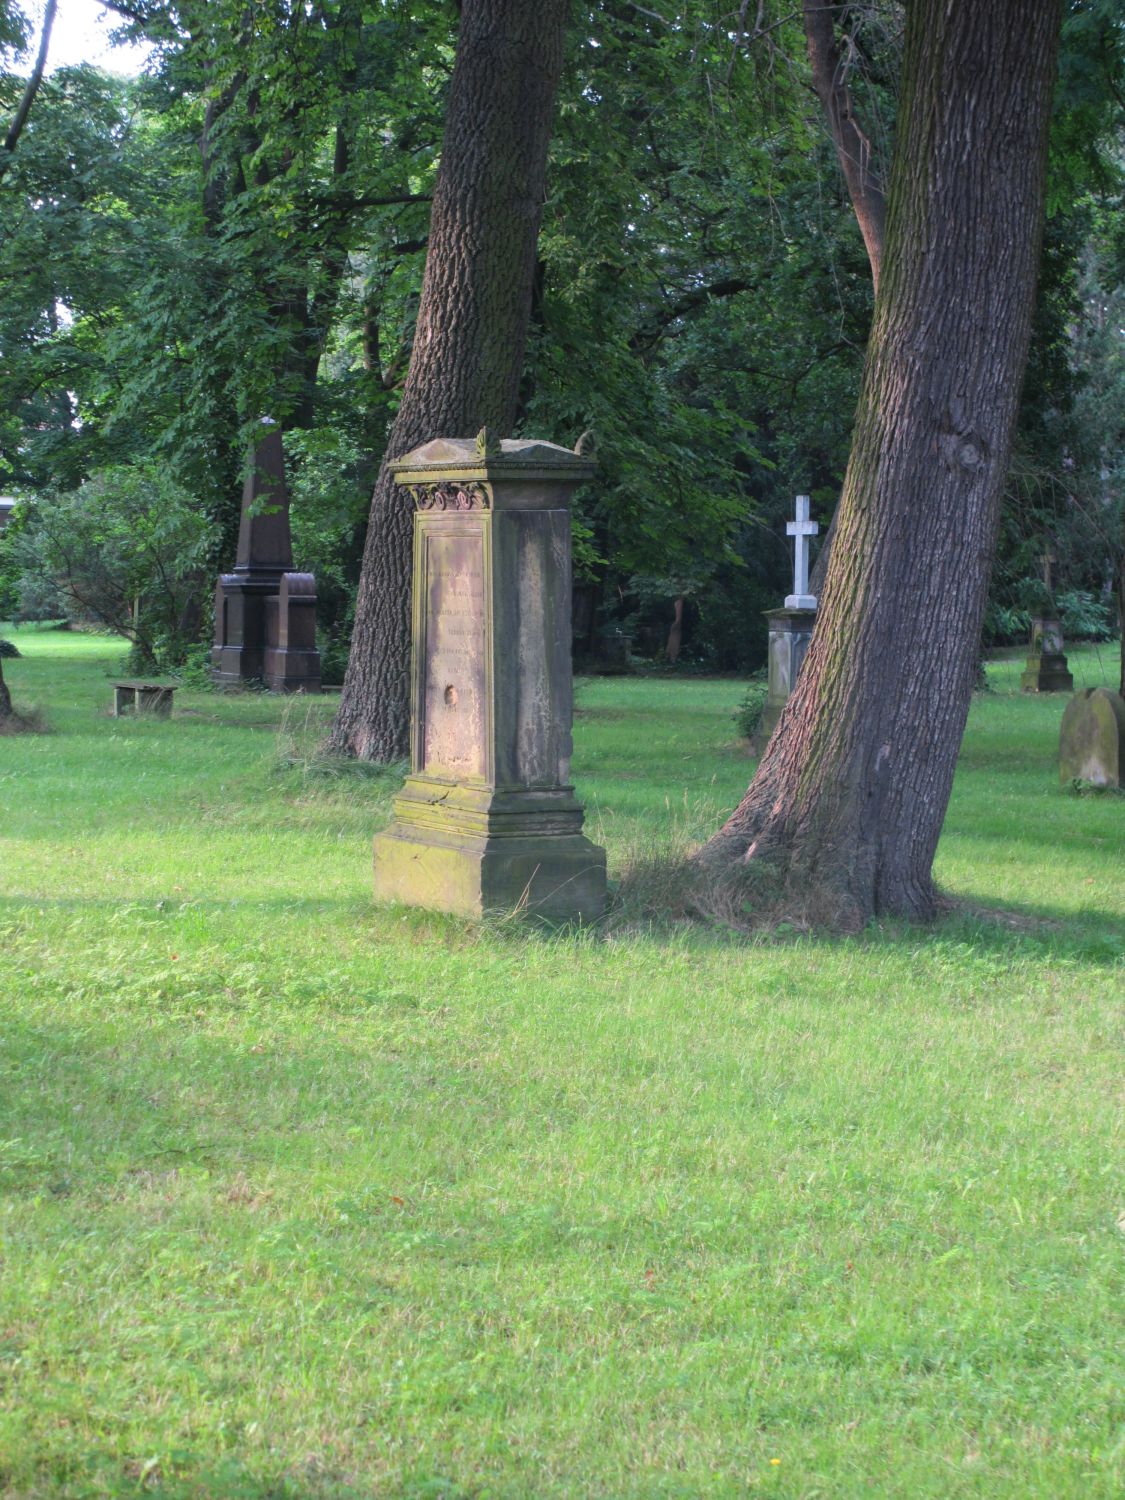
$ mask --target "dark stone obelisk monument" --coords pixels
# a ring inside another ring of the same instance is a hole
[[[319,691],[320,664],[315,635],[316,596],[314,575],[294,572],[281,430],[271,425],[254,447],[243,493],[235,571],[220,577],[216,591],[212,676],[218,685],[233,685],[259,680],[278,692]]]
[[[375,839],[375,887],[377,898],[472,915],[491,910],[520,910],[554,919],[592,920],[603,912],[606,890],[605,852],[582,834],[584,814],[569,780],[572,708],[570,495],[593,472],[591,462],[555,444],[535,441],[490,442],[484,432],[476,439],[436,439],[390,465],[396,482],[407,487],[416,505],[414,539],[411,772],[394,805],[394,823]]]

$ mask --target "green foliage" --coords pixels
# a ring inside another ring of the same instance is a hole
[[[739,736],[746,740],[752,739],[758,728],[768,695],[768,685],[764,678],[750,682],[739,702],[733,717]]]
[[[200,575],[213,543],[213,528],[189,497],[155,465],[107,469],[99,472],[76,491],[46,491],[29,507],[30,521],[16,541],[16,551],[28,588],[45,585],[60,592],[74,616],[101,623],[132,643],[137,667],[165,668],[178,663],[195,633],[190,609],[200,590]]]
[[[707,5],[682,7],[682,24],[667,25],[649,8],[604,4],[576,26],[552,150],[550,189],[540,240],[542,284],[535,311],[523,430],[545,432],[569,442],[589,428],[596,437],[599,477],[578,499],[576,554],[581,576],[596,590],[602,619],[666,621],[679,588],[658,601],[641,597],[637,579],[692,577],[700,581],[686,608],[685,654],[728,669],[761,663],[767,634],[760,613],[784,593],[788,566],[782,521],[798,488],[814,494],[826,522],[842,477],[871,295],[866,256],[803,80],[803,61],[780,65],[780,52],[802,59],[800,31],[787,20],[761,45],[738,51]]]
[[[312,4],[142,0],[122,24],[159,44],[152,76],[126,81],[78,67],[47,77],[0,191],[0,486],[31,494],[73,490],[102,469],[156,463],[214,525],[192,616],[204,630],[213,576],[232,560],[248,434],[267,412],[284,426],[293,482],[296,565],[318,573],[319,624],[334,676],[342,675],[372,480],[408,366],[456,27],[456,7],[362,0]],[[777,5],[724,11],[709,0],[666,6],[590,0],[576,7],[552,151],[519,430],[569,443],[592,429],[600,466],[574,513],[575,560],[592,636],[607,623],[627,623],[658,650],[676,598],[684,598],[684,664],[742,671],[764,661],[766,610],[788,591],[785,523],[796,491],[809,493],[823,529],[840,490],[871,307],[869,266],[809,79],[799,13]],[[1121,98],[1122,34],[1113,0],[1068,3],[1052,137],[1051,206],[1032,353],[994,583],[994,620],[1021,609],[1046,544],[1059,556],[1059,587],[1099,597],[1125,552],[1122,327]],[[847,6],[841,16],[851,86],[877,156],[886,160],[894,132],[899,10]],[[9,50],[0,78],[0,115],[16,108],[28,59]],[[0,4],[0,47],[32,42],[35,30],[17,5]],[[0,614],[14,604],[0,542]],[[25,607],[49,612],[58,600],[24,594]]]
[[[1111,639],[1114,633],[1114,614],[1111,600],[1105,596],[1098,597],[1086,590],[1068,590],[1059,594],[1056,600],[1065,640],[1103,641]]]
[[[342,683],[347,657],[347,648],[371,494],[376,468],[369,453],[362,449],[356,437],[336,426],[287,433],[285,445],[292,503],[291,522],[295,557],[303,570],[315,572],[321,629],[322,681],[331,684]]]

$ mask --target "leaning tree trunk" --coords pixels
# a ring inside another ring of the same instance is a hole
[[[1060,16],[1059,0],[914,0],[908,9],[898,140],[892,172],[881,283],[832,555],[816,628],[800,677],[743,802],[699,857],[706,870],[727,874],[754,857],[772,861],[814,918],[853,928],[880,912],[929,919],[936,909],[931,870],[970,700],[1005,471],[1028,343],[1041,229],[1048,119]]]
[[[413,351],[401,404],[388,439],[386,457],[397,457],[434,436],[472,436],[486,424],[496,435],[510,434],[515,418],[532,289],[538,228],[545,187],[547,147],[562,63],[568,0],[464,0],[441,159],[434,197],[428,253]],[[374,489],[348,668],[329,747],[368,760],[387,762],[407,753],[409,736],[410,585],[413,520],[411,503],[390,478],[385,462]]]

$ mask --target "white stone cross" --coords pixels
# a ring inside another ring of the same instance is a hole
[[[819,533],[819,525],[809,519],[809,496],[800,495],[796,497],[796,518],[786,524],[787,534],[795,538],[794,578],[794,592],[785,598],[784,604],[786,609],[802,609],[813,610],[817,608],[817,599],[808,592],[809,556],[809,539]]]

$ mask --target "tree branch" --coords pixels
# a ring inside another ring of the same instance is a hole
[[[875,166],[871,142],[859,124],[836,38],[834,12],[841,7],[826,4],[821,0],[803,0],[805,29],[814,87],[827,117],[829,128],[870,261],[876,293],[878,289],[885,229],[885,197],[881,177]]]
[[[8,167],[42,81],[47,57],[51,32],[57,7],[57,0],[47,0],[39,49],[34,68],[25,89],[16,113],[4,139],[3,146],[6,156],[0,159],[0,177]]]
[[[666,304],[645,328],[639,329],[630,342],[635,353],[650,349],[657,343],[671,324],[687,314],[715,299],[734,295],[754,288],[755,283],[741,278],[730,277],[691,290],[675,301]]]

